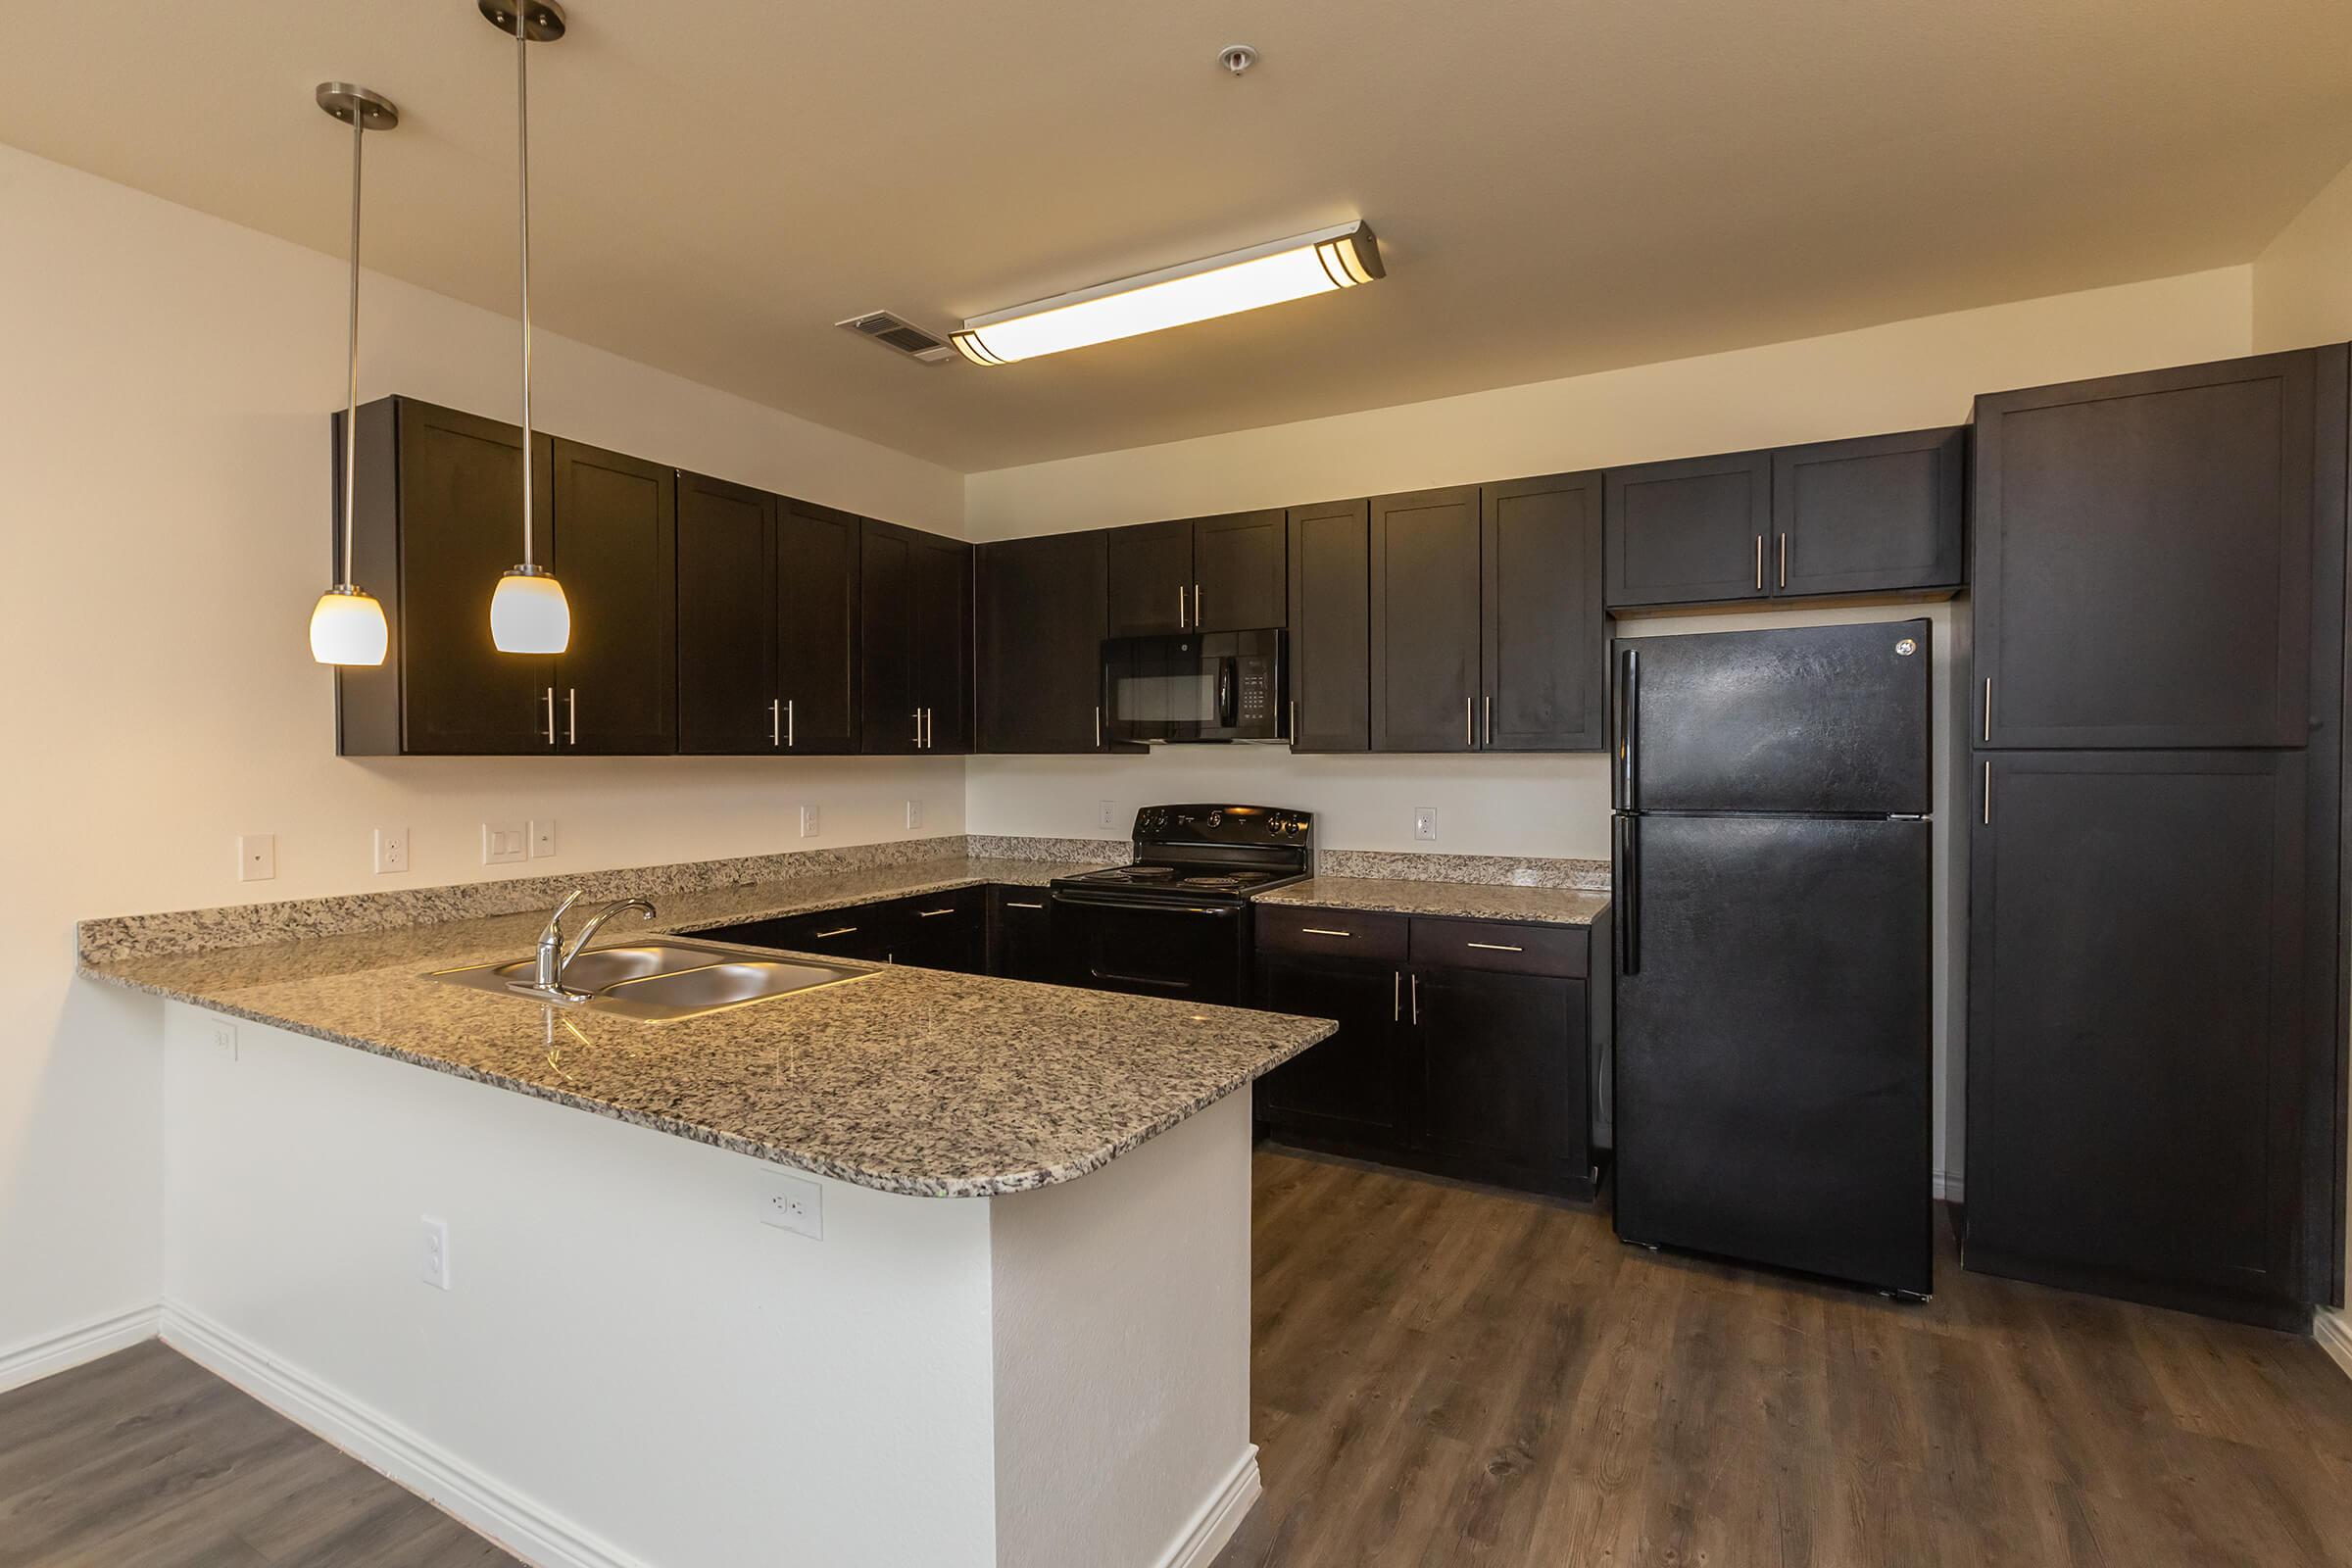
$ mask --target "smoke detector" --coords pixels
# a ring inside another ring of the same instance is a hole
[[[955,357],[955,351],[949,342],[889,312],[873,312],[838,321],[836,325],[858,334],[922,363],[939,363]]]
[[[1246,44],[1233,44],[1225,47],[1218,55],[1219,64],[1232,74],[1238,77],[1248,72],[1258,60],[1258,52],[1255,47]]]

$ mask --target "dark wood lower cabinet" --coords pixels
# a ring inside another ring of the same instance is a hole
[[[1052,912],[1046,889],[1000,885],[989,888],[987,931],[988,972],[991,976],[1049,983],[1057,979],[1057,957],[1053,939],[1051,922]]]
[[[976,973],[985,969],[986,926],[983,889],[972,887],[701,931],[693,934],[718,941],[840,958]]]
[[[1592,1197],[1591,1013],[1586,980],[1413,961],[1374,961],[1307,954],[1292,920],[1261,927],[1256,1004],[1269,1010],[1336,1019],[1340,1031],[1259,1081],[1253,1111],[1261,1130],[1286,1143],[1568,1199]],[[1437,952],[1459,922],[1347,912],[1351,942],[1385,953],[1406,953],[1405,925],[1414,927],[1413,952]],[[1524,929],[1530,952],[1553,955],[1565,939],[1590,943],[1586,929],[1483,927],[1481,936]],[[1542,963],[1544,967],[1586,969],[1582,953],[1573,964]]]

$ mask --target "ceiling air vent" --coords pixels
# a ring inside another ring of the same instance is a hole
[[[924,363],[936,363],[956,357],[948,342],[917,327],[896,315],[886,312],[875,312],[841,320],[837,324]]]

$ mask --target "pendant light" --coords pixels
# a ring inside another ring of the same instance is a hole
[[[314,98],[323,112],[352,127],[352,178],[349,278],[347,409],[343,429],[342,518],[335,583],[316,602],[309,626],[313,660],[327,665],[373,666],[383,663],[388,644],[387,622],[379,602],[353,584],[356,506],[356,437],[358,383],[362,146],[368,130],[388,130],[398,125],[398,111],[391,101],[362,86],[330,81],[317,86]]]
[[[568,644],[570,620],[567,599],[555,577],[533,560],[533,477],[530,374],[527,47],[531,41],[548,42],[564,36],[565,16],[556,0],[477,0],[480,14],[503,32],[511,32],[516,45],[519,212],[523,557],[499,579],[490,605],[493,645],[501,652],[539,655],[563,654]]]

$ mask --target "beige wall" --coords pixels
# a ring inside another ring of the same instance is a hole
[[[332,755],[330,675],[308,660],[305,618],[329,574],[329,412],[343,401],[344,264],[0,147],[0,456],[6,551],[0,595],[8,765],[0,774],[0,991],[12,1004],[0,1034],[0,1359],[22,1342],[155,1299],[159,1259],[159,1006],[70,980],[72,922],[84,916],[731,855],[901,836],[906,796],[926,801],[926,832],[961,831],[962,775],[958,761],[656,760],[340,760]],[[952,530],[960,522],[959,475],[564,341],[537,339],[537,413],[548,429],[809,498]],[[514,322],[371,276],[365,303],[364,397],[396,390],[504,417],[516,406]],[[491,816],[558,820],[559,856],[493,873],[479,865],[478,825]],[[236,882],[232,840],[246,830],[277,834],[277,880]],[[414,869],[402,878],[372,875],[370,832],[378,824],[411,830]],[[823,836],[802,842],[791,823],[800,803],[819,804]],[[483,234],[484,265],[509,266],[511,231]]]
[[[2253,268],[2253,318],[2256,350],[2265,352],[2352,339],[2352,165],[2329,183],[2259,257]],[[2321,1334],[2352,1372],[2352,1313],[2322,1313]],[[2352,1253],[2352,1215],[2347,1218],[2347,1251]]]

